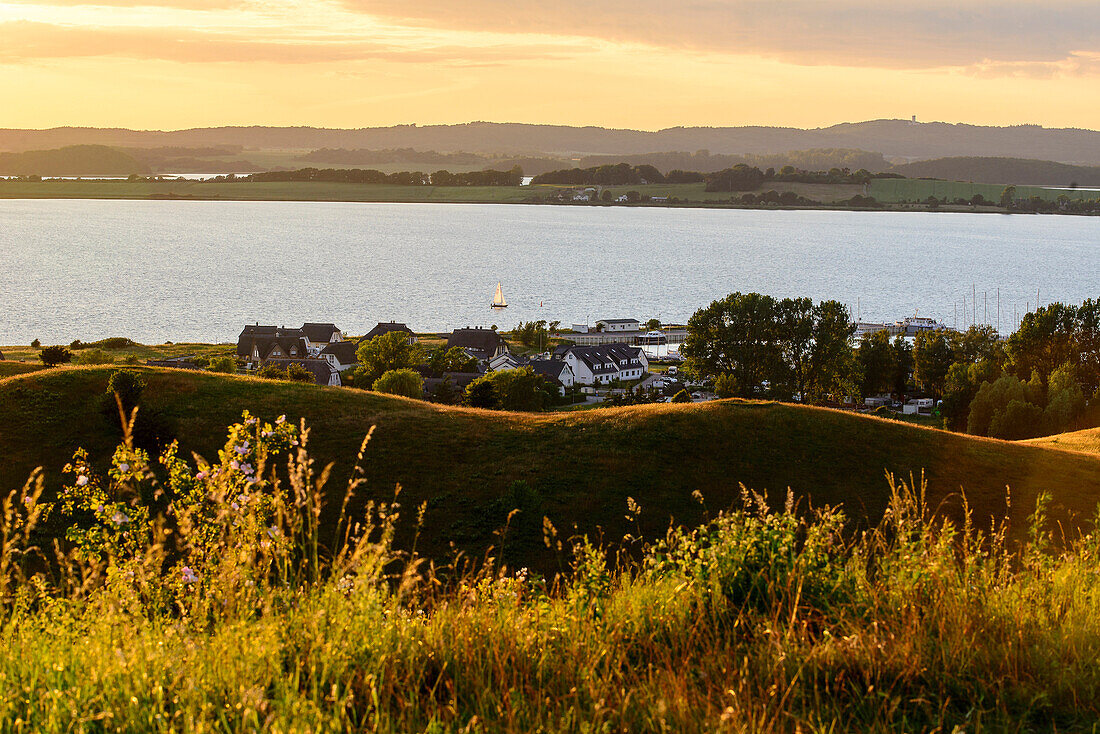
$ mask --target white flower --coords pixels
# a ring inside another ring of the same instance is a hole
[[[286,419],[286,418],[285,414],[280,416],[276,419],[276,423],[279,424],[285,423]]]
[[[248,463],[241,463],[239,467],[243,474],[252,474],[253,470],[252,466]]]
[[[127,463],[121,463],[118,468],[121,473],[127,473],[130,469],[130,465]]]
[[[129,518],[123,513],[117,510],[111,517],[111,521],[115,524],[119,526],[128,522],[129,522]]]
[[[234,448],[237,454],[242,456],[248,453],[250,447],[249,442],[245,441],[244,443]]]
[[[76,486],[83,486],[87,485],[89,480],[87,476],[81,474],[76,480]]]
[[[206,471],[201,471],[196,474],[195,479],[200,480],[205,480],[208,475]]]
[[[238,461],[234,459],[230,463],[231,468],[235,469],[233,470],[237,470],[241,467]]]
[[[239,506],[237,502],[232,502],[230,506],[234,511],[239,510]]]
[[[198,581],[198,577],[190,567],[184,566],[181,570],[181,577],[184,583],[192,584]]]

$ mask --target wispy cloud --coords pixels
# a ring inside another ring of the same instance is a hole
[[[395,62],[465,65],[493,65],[538,58],[572,55],[583,50],[578,46],[571,48],[560,45],[538,45],[498,43],[472,47],[447,43],[415,44],[365,38],[349,34],[296,32],[287,33],[205,30],[159,27],[105,27],[73,26],[27,21],[0,22],[0,64],[28,60],[110,56],[135,59],[151,59],[186,62],[260,62],[289,64],[362,61],[378,59]]]
[[[689,0],[674,3],[663,0],[557,0],[553,2],[527,2],[512,0],[345,0],[349,8],[405,24],[417,24],[430,27],[515,33],[566,35],[735,55],[754,54],[802,65],[866,66],[914,69],[981,64],[987,61],[1059,63],[1076,53],[1100,51],[1100,3],[1095,0],[1067,0],[1057,3],[1033,0],[969,0],[926,0],[906,4],[869,0]]]

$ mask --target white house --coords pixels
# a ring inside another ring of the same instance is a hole
[[[597,328],[602,327],[603,332],[640,331],[641,323],[635,319],[605,319],[596,321]]]
[[[648,360],[642,348],[621,344],[609,344],[597,346],[583,346],[569,345],[557,348],[553,359],[566,362],[572,370],[574,383],[582,385],[608,384],[615,380],[632,380],[641,379],[648,369]]]
[[[350,341],[341,341],[328,344],[322,349],[318,356],[324,359],[341,373],[344,372],[358,364],[356,353],[357,351],[357,343]]]
[[[343,334],[333,323],[316,323],[308,322],[303,325],[301,332],[306,341],[307,347],[311,355],[318,355],[328,344],[343,341]]]
[[[502,370],[515,369],[527,363],[525,361],[517,357],[509,351],[505,350],[489,360],[488,365],[488,370]]]

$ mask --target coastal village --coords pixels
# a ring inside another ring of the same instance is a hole
[[[546,332],[547,343],[531,348],[511,344],[496,327],[466,327],[439,334],[413,331],[405,322],[379,322],[362,337],[350,337],[333,322],[307,322],[298,327],[245,324],[237,338],[235,355],[240,370],[252,374],[269,365],[284,371],[294,364],[308,372],[318,386],[347,386],[351,372],[360,365],[357,353],[363,344],[392,332],[404,333],[409,345],[419,343],[449,350],[456,347],[469,358],[471,369],[433,374],[425,364],[416,368],[423,378],[423,399],[434,400],[442,391],[464,390],[471,382],[489,373],[528,368],[543,379],[546,385],[569,403],[595,403],[633,393],[649,393],[652,399],[668,401],[683,390],[695,403],[716,399],[708,384],[694,381],[680,370],[679,348],[687,338],[686,325],[662,325],[631,318],[610,318]],[[912,339],[921,331],[949,330],[947,326],[929,317],[913,316],[890,323],[858,321],[854,325],[853,340],[857,342],[877,332]],[[873,409],[885,406],[906,414],[929,414],[935,406],[930,398],[917,396],[897,404],[889,394],[865,396],[863,404],[848,407]],[[147,361],[150,366],[195,369],[202,367],[189,356]]]

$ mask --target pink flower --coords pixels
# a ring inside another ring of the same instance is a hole
[[[192,569],[188,566],[184,566],[181,570],[181,577],[184,583],[190,584],[198,582],[198,577]]]
[[[129,472],[131,466],[127,463],[121,463],[118,468],[120,472],[125,473]]]
[[[89,480],[87,476],[83,475],[79,475],[76,481],[76,486],[83,486],[87,485]]]

